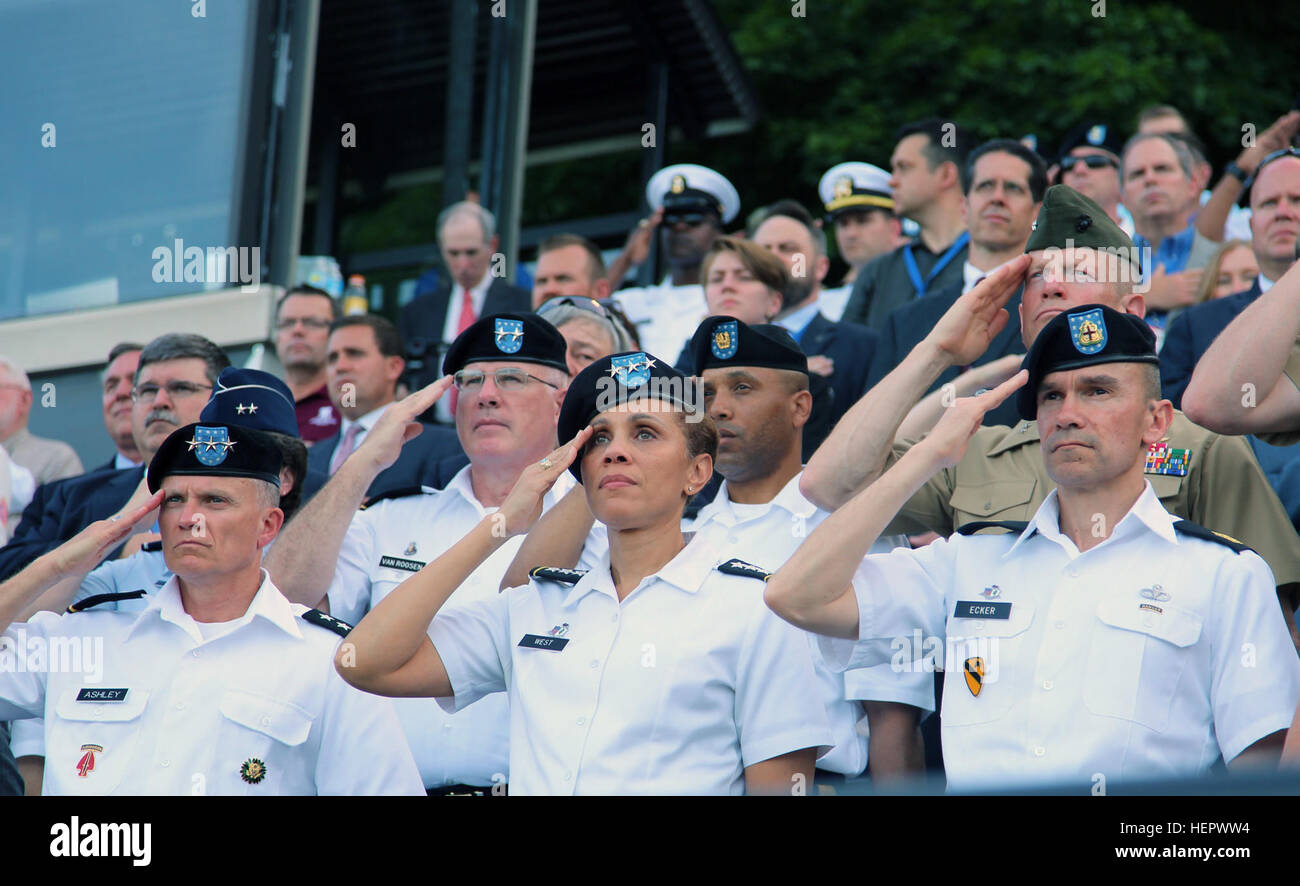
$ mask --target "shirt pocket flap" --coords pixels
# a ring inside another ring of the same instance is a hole
[[[266,697],[238,690],[227,690],[223,693],[220,710],[224,717],[240,725],[268,736],[284,745],[295,746],[306,741],[315,718],[297,706]]]
[[[959,486],[953,492],[950,498],[950,504],[954,510],[970,514],[990,516],[1018,506],[1027,506],[1033,495],[1035,484],[1032,480],[1011,480],[992,482],[974,486]]]
[[[64,693],[55,706],[59,719],[84,722],[127,722],[137,719],[145,709],[149,694],[147,690],[132,689],[128,691],[125,699],[119,702],[80,701],[76,698],[82,689],[73,688]]]
[[[1159,606],[1159,612],[1141,608],[1138,601],[1114,597],[1101,600],[1097,610],[1098,618],[1106,624],[1119,629],[1137,632],[1163,640],[1177,647],[1191,646],[1199,639],[1203,626],[1203,617],[1195,612],[1166,604]]]

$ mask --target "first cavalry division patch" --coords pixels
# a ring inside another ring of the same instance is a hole
[[[967,686],[973,696],[978,696],[982,688],[982,683],[985,672],[985,664],[982,657],[973,657],[966,660],[964,664],[964,675]]]

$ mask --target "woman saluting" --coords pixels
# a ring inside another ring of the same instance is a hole
[[[679,527],[686,500],[710,477],[718,436],[698,401],[687,397],[688,378],[655,358],[636,351],[604,357],[587,367],[572,381],[559,416],[558,439],[570,441],[524,473],[498,512],[488,516],[438,559],[404,582],[366,616],[339,647],[335,665],[346,681],[363,690],[389,696],[435,696],[447,710],[457,710],[494,691],[511,693],[510,783],[511,794],[802,793],[819,754],[831,743],[806,638],[772,614],[763,603],[762,572],[726,557],[726,552],[688,544]],[[566,467],[583,483],[591,512],[609,529],[609,553],[590,573],[538,569],[528,585],[505,591],[496,598],[442,614],[439,609],[473,570],[513,535],[526,533],[540,514],[541,498]]]

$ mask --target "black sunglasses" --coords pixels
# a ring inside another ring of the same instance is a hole
[[[1272,152],[1264,157],[1256,168],[1254,172],[1243,186],[1248,189],[1252,186],[1260,173],[1266,166],[1275,160],[1290,156],[1300,158],[1300,149],[1293,146],[1288,147]]]
[[[611,319],[610,311],[599,300],[583,297],[564,296],[546,300],[536,311],[542,317],[560,307],[568,306],[597,314],[606,319]]]
[[[1062,172],[1070,172],[1078,162],[1082,162],[1090,169],[1100,169],[1108,167],[1118,168],[1118,163],[1106,156],[1093,154],[1081,157],[1077,156],[1068,156],[1061,158],[1059,165]]]
[[[669,226],[673,226],[679,223],[684,223],[689,226],[696,226],[701,224],[706,220],[707,216],[703,213],[695,212],[689,213],[668,213],[663,216],[662,222]]]

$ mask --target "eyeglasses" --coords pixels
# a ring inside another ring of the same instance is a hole
[[[183,381],[172,381],[163,386],[153,383],[148,383],[134,387],[131,392],[132,401],[151,402],[155,400],[160,390],[165,389],[170,399],[174,400],[187,398],[205,390],[211,390],[213,385],[198,385]]]
[[[1249,179],[1245,184],[1245,188],[1249,189],[1258,177],[1260,173],[1269,163],[1287,156],[1300,158],[1300,149],[1293,146],[1289,146],[1270,153],[1263,158]]]
[[[558,390],[559,386],[519,369],[508,367],[504,367],[493,370],[491,374],[497,388],[506,393],[520,392],[528,385],[530,379],[540,382]],[[488,373],[478,370],[460,370],[454,374],[453,381],[458,391],[465,392],[477,392],[481,387]]]
[[[567,296],[548,299],[537,310],[538,316],[545,316],[549,313],[554,313],[559,307],[568,306],[594,313],[606,319],[611,319],[611,313],[601,301],[591,298]]]
[[[705,214],[697,212],[690,213],[668,213],[664,215],[662,219],[663,223],[669,226],[673,226],[679,223],[684,223],[689,226],[696,226],[702,224],[706,218]]]
[[[1108,167],[1118,168],[1118,163],[1103,155],[1094,154],[1081,157],[1077,156],[1067,156],[1060,159],[1059,164],[1061,171],[1068,172],[1072,170],[1077,163],[1082,162],[1090,169],[1100,169]]]
[[[300,324],[306,328],[312,330],[323,330],[328,328],[333,323],[329,320],[314,318],[287,318],[277,322],[275,328],[279,331],[286,331],[292,329],[295,325]]]

